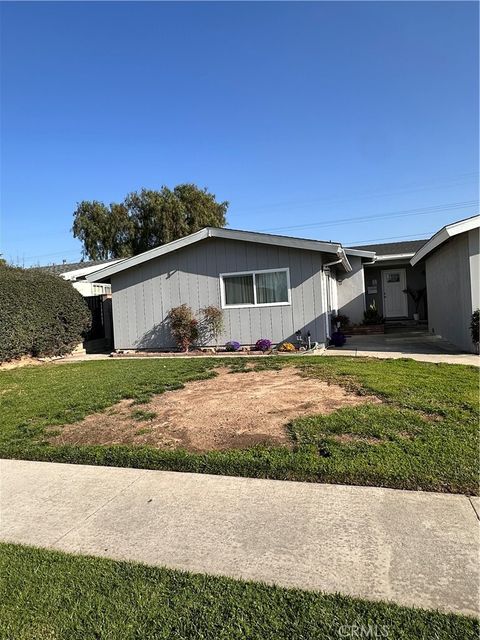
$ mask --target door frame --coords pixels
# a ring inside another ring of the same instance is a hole
[[[382,282],[383,304],[383,315],[387,318],[408,318],[408,298],[406,292],[404,295],[404,309],[405,313],[398,315],[387,315],[386,302],[387,295],[386,291],[386,274],[392,272],[400,272],[401,283],[402,287],[402,293],[406,288],[406,267],[401,267],[397,268],[386,269],[382,270]]]

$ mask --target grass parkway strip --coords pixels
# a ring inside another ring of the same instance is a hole
[[[337,640],[341,638],[373,637],[406,640],[475,640],[480,632],[478,621],[468,617],[409,608],[383,603],[373,603],[338,595],[328,595],[151,567],[137,564],[74,555],[3,543],[0,547],[0,637],[5,639],[30,640],[34,638],[72,640],[80,638],[96,638],[100,640],[196,639],[239,640]]]
[[[417,362],[410,360],[381,360],[356,358],[314,357],[296,358],[267,357],[253,360],[187,359],[114,360],[19,368],[0,372],[0,457],[156,469],[303,481],[383,486],[396,488],[478,494],[478,372],[475,367]],[[75,423],[89,415],[104,410],[125,398],[132,399],[132,411],[138,411],[156,394],[179,388],[188,381],[213,377],[217,366],[231,367],[232,375],[248,366],[258,369],[296,366],[302,374],[341,385],[354,393],[375,395],[383,401],[338,409],[328,415],[312,415],[293,420],[287,427],[291,446],[257,446],[241,449],[194,453],[180,449],[167,450],[150,446],[128,445],[52,445],[47,436],[53,427]]]

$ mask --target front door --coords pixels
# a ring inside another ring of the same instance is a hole
[[[404,268],[398,269],[391,269],[382,271],[384,306],[384,316],[388,318],[408,317],[408,303],[406,290],[406,272]]]

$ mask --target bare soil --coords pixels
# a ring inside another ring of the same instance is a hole
[[[353,406],[368,402],[379,402],[378,398],[352,394],[340,386],[300,375],[295,369],[289,367],[278,370],[254,371],[234,373],[219,368],[216,378],[187,383],[183,389],[168,392],[155,396],[150,402],[139,405],[129,400],[123,400],[103,412],[90,415],[80,422],[56,428],[48,440],[53,444],[96,444],[100,445],[121,444],[149,445],[163,449],[183,448],[193,452],[245,448],[257,444],[292,445],[285,426],[295,418],[316,414],[327,414],[346,406]]]

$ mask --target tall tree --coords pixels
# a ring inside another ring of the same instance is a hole
[[[127,257],[132,253],[131,247],[132,223],[128,215],[128,211],[124,205],[112,203],[109,207],[98,201],[83,201],[78,204],[74,214],[73,235],[83,243],[83,255],[93,260]]]
[[[207,226],[222,227],[226,225],[226,214],[229,202],[217,202],[213,194],[192,184],[181,184],[172,190],[164,186],[160,191],[144,189],[128,194],[123,203],[107,205],[97,201],[84,201],[78,204],[74,214],[73,234],[83,242],[83,254],[92,259],[120,258],[137,254],[185,236]]]
[[[228,202],[217,203],[214,195],[208,192],[207,189],[200,189],[194,184],[187,183],[179,185],[174,188],[174,193],[182,203],[184,207],[186,223],[190,234],[208,226],[217,227],[224,227],[226,224],[226,214],[228,207]]]

